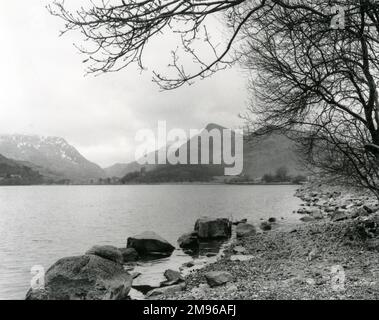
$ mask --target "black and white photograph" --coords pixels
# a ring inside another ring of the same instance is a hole
[[[84,300],[123,300],[130,305],[141,303],[140,316],[176,318],[181,314],[233,318],[240,316],[238,301],[251,304],[255,301],[296,301],[379,300],[379,0],[44,0],[10,1],[0,0],[0,300]]]

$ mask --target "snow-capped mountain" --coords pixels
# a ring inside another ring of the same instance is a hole
[[[104,177],[104,171],[97,165],[89,161],[85,158],[72,146],[66,142],[63,138],[55,137],[44,137],[33,135],[19,135],[0,135],[0,153],[6,157],[16,160],[23,161],[27,163],[44,175],[56,179],[69,179],[75,182],[84,181]]]

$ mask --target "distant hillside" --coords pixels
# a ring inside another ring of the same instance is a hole
[[[292,176],[304,175],[305,171],[301,168],[300,161],[295,149],[295,143],[284,135],[272,133],[264,136],[257,137],[244,141],[244,157],[243,161],[244,165],[242,175],[251,180],[261,178],[267,174],[274,173],[280,168],[284,167],[288,169],[288,174]],[[119,165],[120,172],[115,171],[112,173],[125,173],[122,180],[125,183],[133,183],[138,182],[142,183],[159,182],[207,181],[211,180],[215,177],[224,176],[224,164],[218,165],[163,165],[151,166],[141,171],[144,166],[132,164],[128,165]],[[195,136],[188,141],[179,148],[176,153],[180,150],[187,149],[187,160],[189,163],[189,152],[191,143],[198,144],[199,161],[201,156],[199,136]],[[215,124],[210,124],[204,129],[210,131],[214,129],[221,131],[226,128]],[[213,143],[210,143],[210,147],[209,151],[211,162],[213,157]],[[231,146],[234,154],[234,145]]]
[[[273,133],[263,136],[255,137],[245,142],[244,147],[244,168],[243,173],[251,179],[261,178],[263,175],[273,173],[281,167],[286,167],[288,170],[290,175],[296,176],[306,174],[305,170],[301,168],[300,158],[295,149],[295,142],[281,134]]]
[[[74,182],[86,182],[91,179],[95,179],[105,177],[105,172],[97,165],[87,160],[72,146],[67,143],[64,139],[56,137],[45,137],[22,135],[0,135],[0,153],[7,157],[18,161],[22,161],[27,165],[38,171],[45,176],[53,180],[58,180],[69,179]]]
[[[31,168],[19,163],[16,161],[12,160],[0,155],[0,185],[22,185],[39,184],[43,182],[43,177],[40,173],[31,169]]]

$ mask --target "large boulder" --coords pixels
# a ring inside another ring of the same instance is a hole
[[[227,272],[221,271],[212,271],[214,272],[209,272],[205,274],[205,276],[209,286],[212,287],[220,286],[229,282],[233,280],[233,278],[231,274]]]
[[[121,251],[117,248],[109,245],[106,245],[102,246],[94,246],[86,252],[86,255],[95,255],[101,257],[105,259],[108,259],[117,263],[123,263],[123,257]]]
[[[59,260],[49,268],[45,276],[45,290],[37,291],[29,290],[26,297],[27,300],[121,300],[128,299],[128,295],[132,284],[132,276],[125,271],[122,265],[95,255],[83,255],[85,256],[68,257]]]
[[[175,249],[170,243],[155,233],[150,231],[148,231],[127,239],[127,248],[133,248],[137,251],[140,256],[148,256],[152,255],[152,256],[156,255],[163,256],[170,256]]]
[[[134,262],[138,260],[139,258],[138,252],[133,248],[121,248],[119,249],[122,255],[123,261],[125,263]]]
[[[256,229],[253,225],[246,223],[241,224],[237,225],[236,232],[237,237],[239,238],[251,236],[256,234]]]
[[[185,249],[195,250],[198,249],[199,245],[198,236],[196,231],[194,232],[184,234],[178,239],[178,243],[180,247],[180,248]]]
[[[200,239],[218,239],[227,238],[231,236],[232,230],[232,224],[230,220],[222,218],[212,218],[204,217],[197,220],[195,225],[195,229]]]

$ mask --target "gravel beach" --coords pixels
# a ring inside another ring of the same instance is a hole
[[[307,221],[285,228],[280,228],[280,223],[271,231],[259,233],[235,240],[227,249],[218,261],[199,270],[195,270],[186,277],[186,286],[184,290],[154,297],[154,299],[197,299],[287,300],[379,299],[379,217],[376,200],[369,195],[352,192],[338,191],[334,188],[322,188],[318,186],[306,186],[298,190],[297,195],[305,202],[300,209]],[[224,284],[214,287],[208,286],[207,273],[215,271],[223,271],[231,274],[231,280]],[[242,246],[243,255],[235,253],[241,251]]]

